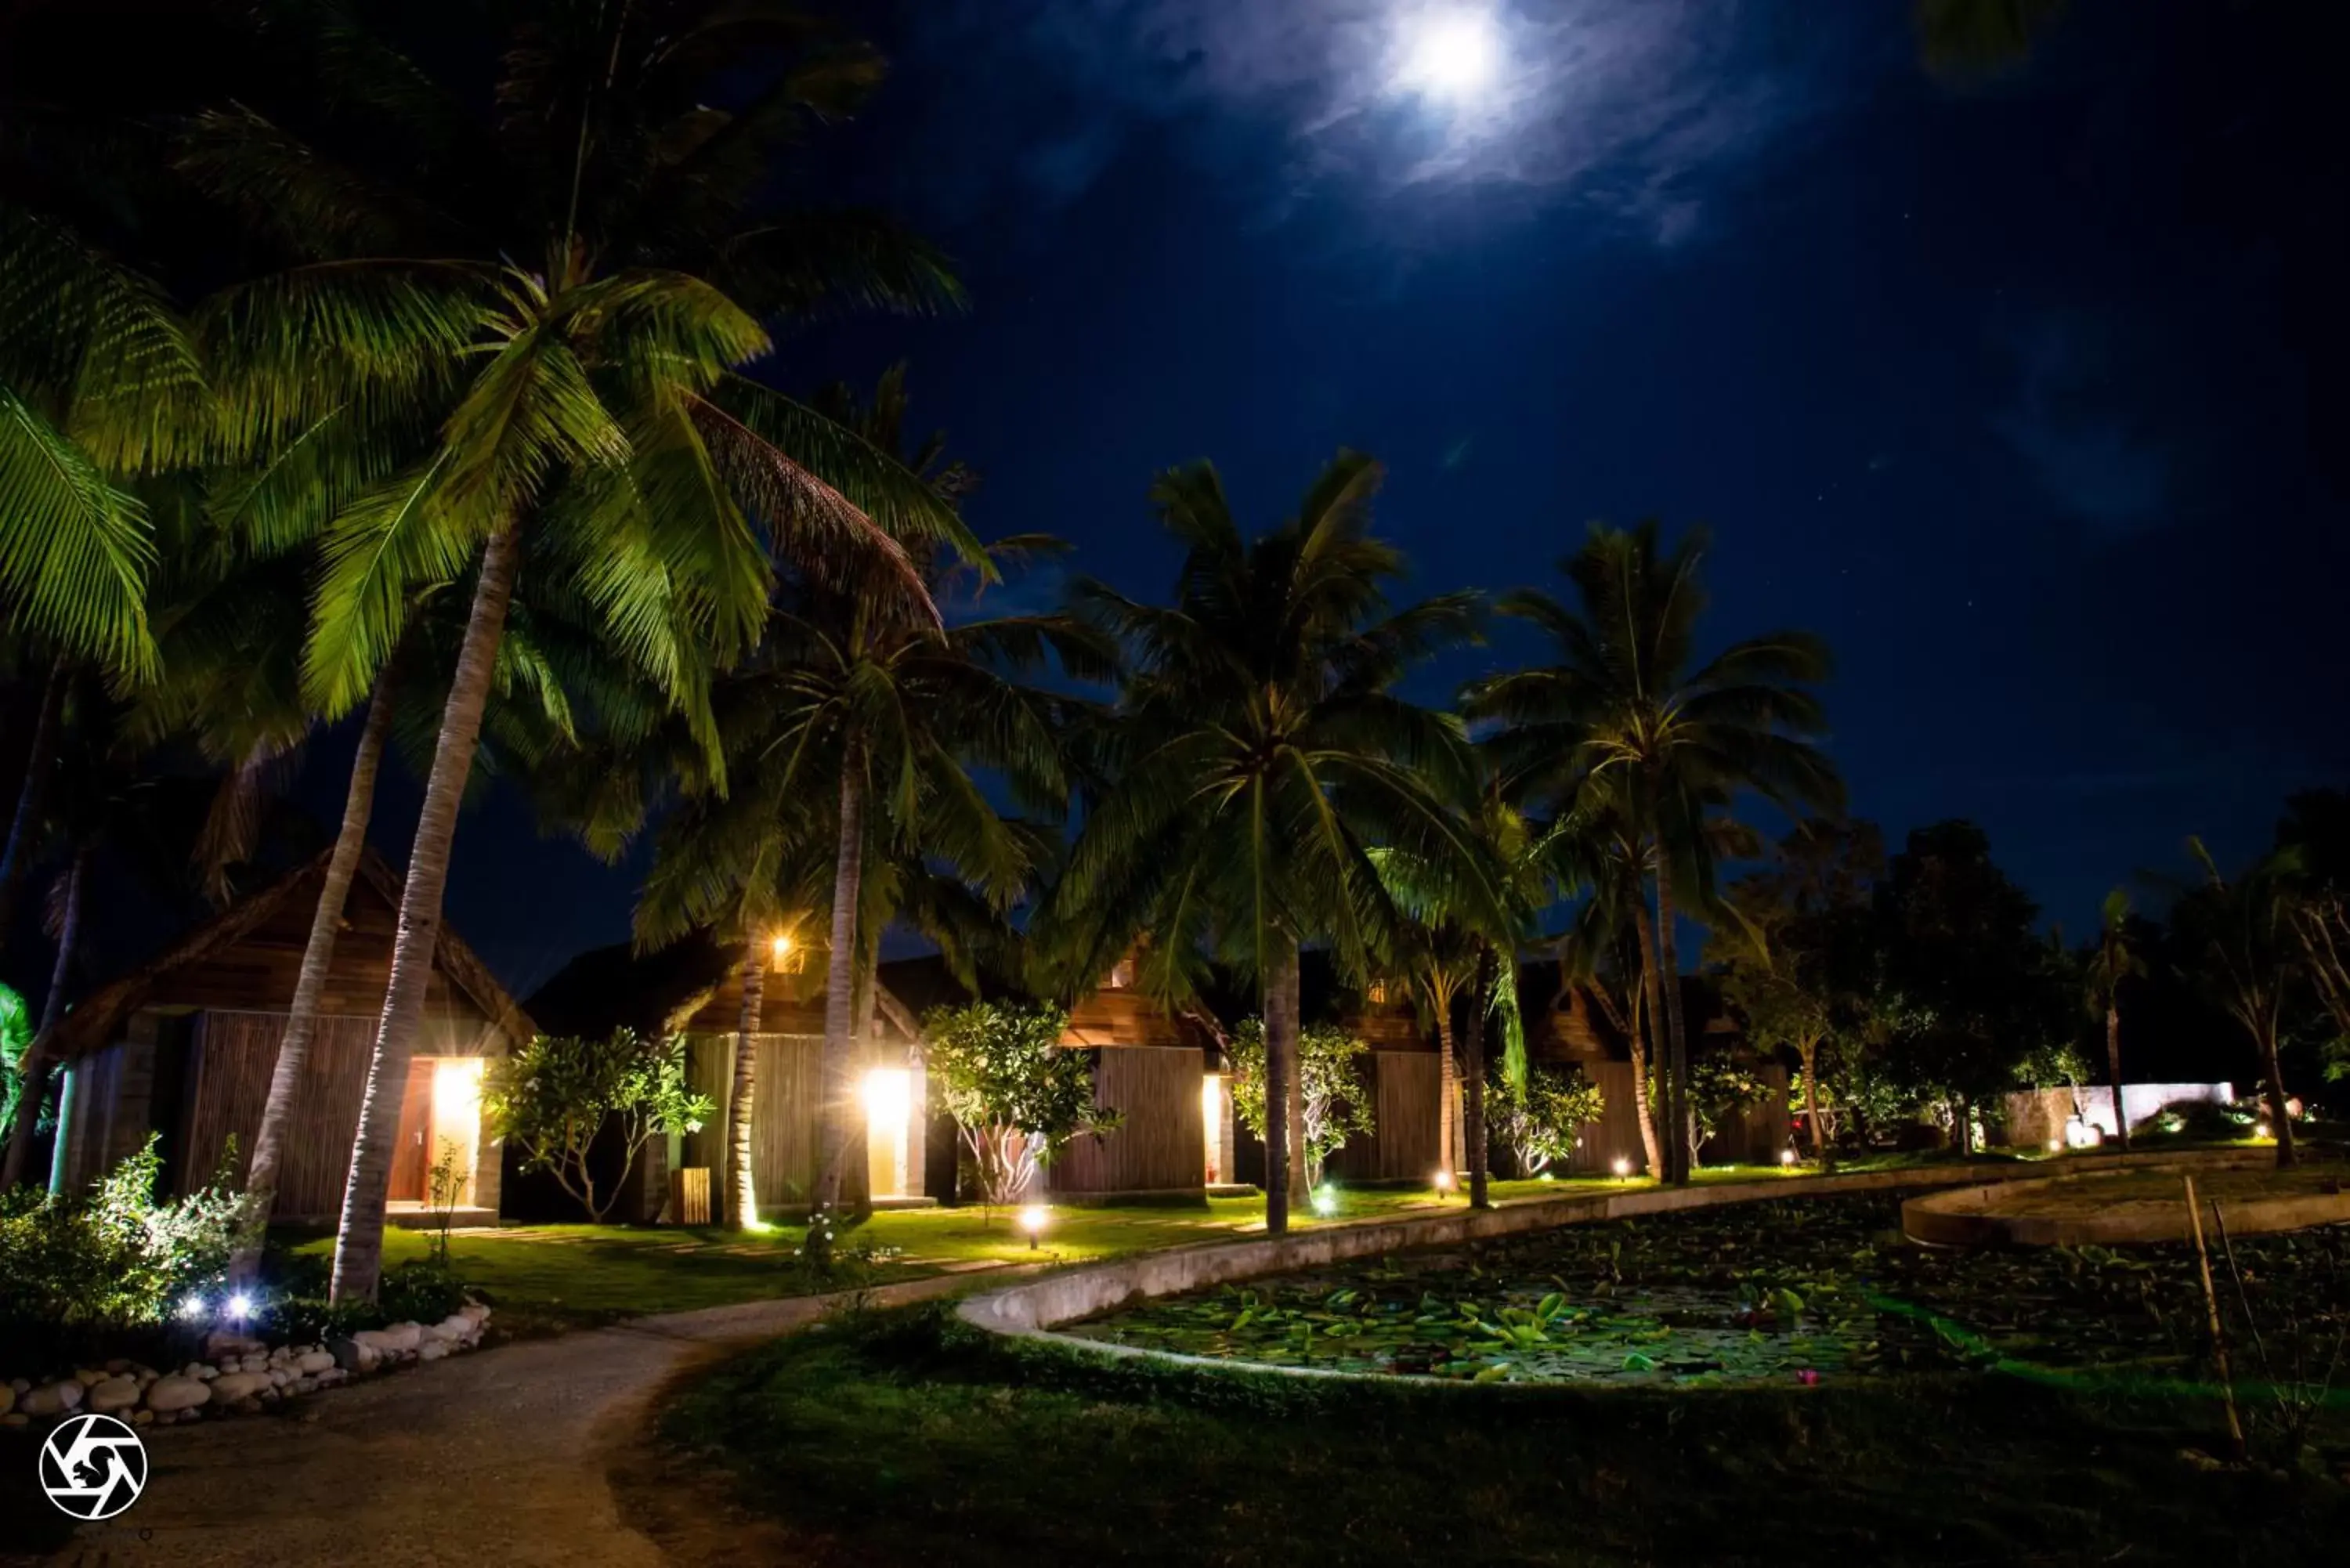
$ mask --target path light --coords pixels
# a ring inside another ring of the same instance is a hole
[[[1037,1250],[1041,1234],[1049,1222],[1049,1211],[1045,1205],[1031,1204],[1022,1210],[1019,1216],[1019,1223],[1028,1237],[1030,1250]]]
[[[1433,1185],[1439,1193],[1448,1192],[1453,1189],[1455,1183],[1454,1174],[1451,1171],[1440,1169],[1433,1177]]]
[[[1612,1171],[1620,1179],[1628,1179],[1631,1171],[1631,1163],[1627,1157],[1618,1156],[1612,1163]]]
[[[204,1312],[206,1303],[203,1295],[191,1293],[180,1303],[178,1311],[181,1318],[192,1320],[201,1317]]]
[[[2063,1153],[2066,1147],[2065,1140],[2060,1137],[2049,1138],[2046,1145],[2047,1150],[2051,1153]]]
[[[2271,1126],[2264,1121],[2256,1125],[2255,1131],[2255,1137],[2263,1140],[2271,1138],[2272,1135]]]
[[[1796,1150],[1792,1147],[1786,1147],[1780,1151],[1779,1161],[1783,1167],[1793,1167],[1798,1163],[1798,1156]]]
[[[1338,1196],[1335,1189],[1326,1183],[1314,1190],[1311,1200],[1312,1210],[1317,1217],[1329,1218],[1337,1212],[1339,1205]]]
[[[251,1315],[253,1305],[251,1299],[244,1293],[240,1293],[230,1296],[225,1304],[224,1314],[231,1322],[242,1322]]]

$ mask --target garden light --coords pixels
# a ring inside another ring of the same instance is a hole
[[[1033,1204],[1022,1209],[1018,1221],[1028,1237],[1030,1250],[1038,1248],[1040,1235],[1049,1221],[1049,1212],[1045,1205]]]
[[[1454,1174],[1449,1170],[1440,1170],[1433,1176],[1433,1186],[1438,1192],[1447,1192],[1452,1190],[1455,1184]]]
[[[1797,1152],[1791,1147],[1782,1148],[1778,1161],[1784,1167],[1794,1167],[1798,1161]]]
[[[1327,1218],[1336,1214],[1339,1206],[1338,1198],[1335,1189],[1326,1184],[1315,1189],[1311,1200],[1312,1210],[1317,1217]]]
[[[240,1292],[230,1296],[225,1303],[224,1314],[231,1322],[242,1322],[251,1315],[253,1305],[251,1299]]]
[[[202,1294],[190,1294],[179,1304],[179,1314],[185,1319],[196,1319],[203,1314],[206,1303]]]
[[[778,933],[772,938],[771,950],[774,962],[780,967],[791,950],[792,941],[789,934]]]
[[[2052,1153],[2062,1153],[2066,1147],[2065,1140],[2060,1137],[2049,1138],[2046,1145],[2047,1150]]]
[[[2254,1131],[2256,1139],[2268,1139],[2272,1137],[2272,1129],[2268,1123],[2262,1122],[2256,1125]]]
[[[1627,1179],[1631,1171],[1631,1163],[1627,1158],[1619,1156],[1612,1163],[1612,1170],[1618,1179]]]

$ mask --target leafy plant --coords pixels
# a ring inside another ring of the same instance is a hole
[[[524,1169],[545,1170],[599,1223],[619,1198],[617,1190],[599,1194],[588,1156],[596,1138],[608,1122],[618,1128],[624,1174],[651,1137],[697,1130],[715,1108],[711,1098],[690,1090],[685,1081],[685,1045],[681,1035],[653,1043],[623,1027],[605,1041],[541,1034],[491,1068],[483,1096],[486,1126],[524,1152]]]
[[[1604,1109],[1604,1092],[1578,1068],[1541,1065],[1531,1068],[1523,1093],[1511,1089],[1504,1074],[1496,1073],[1491,1089],[1495,1135],[1513,1154],[1519,1177],[1534,1177],[1553,1164],[1567,1161],[1580,1142],[1580,1127],[1598,1119]]]
[[[34,1036],[30,1011],[17,992],[0,982],[0,1138],[5,1138],[11,1127],[23,1086],[21,1076],[22,1062]]]
[[[161,1323],[185,1296],[222,1283],[244,1202],[233,1183],[234,1149],[232,1144],[207,1186],[176,1199],[158,1203],[154,1195],[161,1163],[155,1134],[138,1153],[127,1158],[81,1196],[57,1196],[25,1187],[0,1195],[0,1343],[61,1345],[99,1334]]]
[[[1319,1184],[1324,1161],[1355,1133],[1369,1134],[1374,1127],[1371,1105],[1361,1076],[1361,1058],[1367,1054],[1368,1044],[1336,1025],[1317,1024],[1305,1027],[1299,1034],[1298,1068],[1304,1100],[1303,1127],[1309,1186]],[[1232,1033],[1228,1045],[1235,1111],[1251,1132],[1263,1139],[1266,1125],[1265,1035],[1262,1018],[1243,1019]]]
[[[1068,1018],[1057,1008],[982,1002],[934,1010],[923,1021],[933,1077],[974,1161],[983,1204],[999,1207],[1026,1190],[1040,1167],[1047,1165],[1074,1137],[1114,1131],[1122,1118],[1116,1109],[1097,1106],[1091,1064],[1084,1054],[1059,1046]]]

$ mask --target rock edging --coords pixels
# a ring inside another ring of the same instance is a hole
[[[430,1362],[479,1347],[492,1308],[470,1301],[438,1324],[400,1323],[313,1343],[270,1345],[264,1340],[241,1334],[216,1333],[205,1337],[203,1357],[169,1373],[120,1358],[36,1384],[26,1378],[0,1384],[0,1426],[24,1427],[36,1420],[56,1421],[86,1411],[109,1414],[139,1427],[197,1420],[208,1414],[255,1414],[291,1397],[321,1391],[408,1363]]]

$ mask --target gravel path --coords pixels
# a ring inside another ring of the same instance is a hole
[[[760,1302],[642,1320],[557,1338],[512,1344],[420,1366],[305,1400],[289,1415],[205,1421],[150,1438],[151,1480],[140,1501],[115,1521],[85,1528],[55,1563],[126,1568],[137,1565],[368,1563],[439,1565],[494,1563],[571,1568],[774,1560],[758,1550],[755,1521],[727,1521],[723,1536],[692,1541],[699,1507],[660,1521],[664,1547],[625,1521],[610,1480],[616,1468],[643,1462],[632,1443],[661,1387],[695,1366],[810,1324],[844,1298],[820,1297]],[[973,1277],[950,1274],[865,1292],[872,1305],[893,1305],[972,1288]]]

